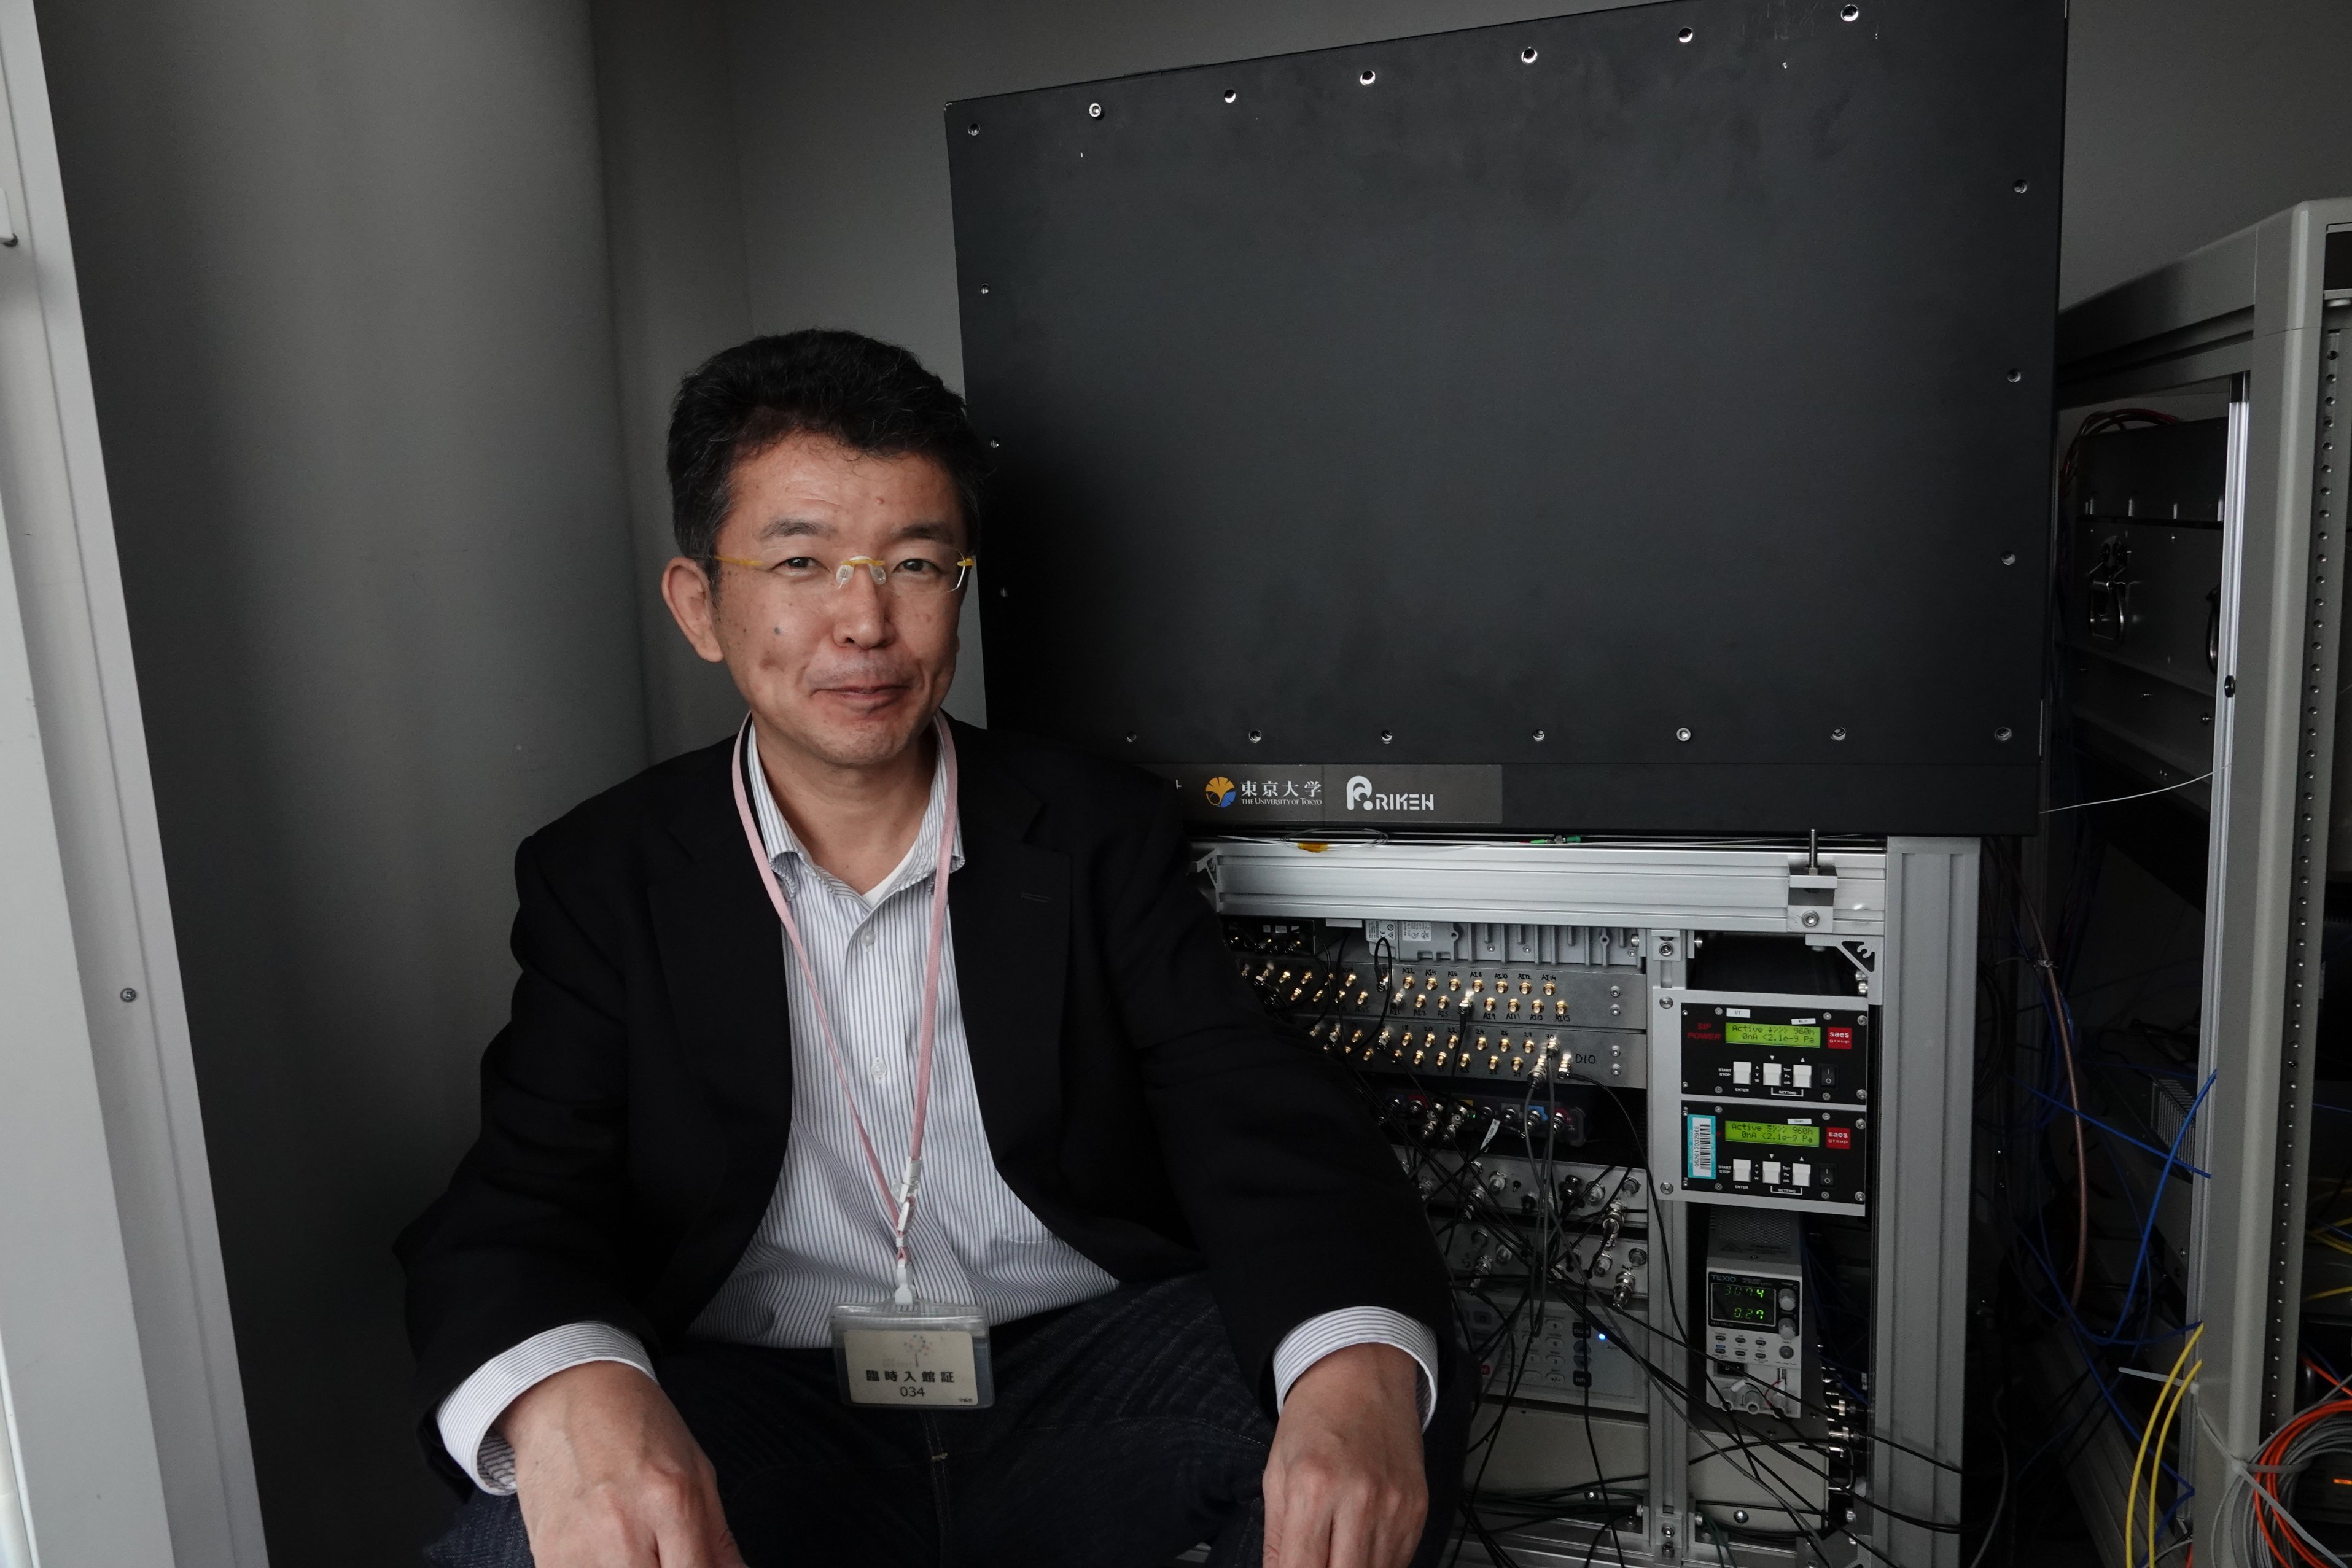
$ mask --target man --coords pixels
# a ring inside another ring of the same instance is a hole
[[[727,666],[751,713],[742,735],[652,768],[529,839],[519,852],[513,1016],[484,1058],[482,1132],[445,1196],[401,1238],[428,1453],[478,1487],[436,1561],[546,1568],[761,1568],[788,1563],[1158,1564],[1203,1539],[1229,1563],[1317,1568],[1396,1568],[1442,1542],[1469,1396],[1451,1357],[1447,1281],[1412,1193],[1348,1087],[1320,1059],[1277,1037],[1227,960],[1213,915],[1186,883],[1183,842],[1164,783],[1131,770],[936,718],[956,668],[958,612],[972,570],[982,452],[958,398],[905,352],[845,332],[798,332],[728,350],[688,376],[676,401],[668,451],[678,549],[661,588],[696,652]],[[833,1327],[894,1301],[965,1315],[903,1364]],[[849,1399],[966,1400],[992,1382],[993,1403],[890,1407]]]

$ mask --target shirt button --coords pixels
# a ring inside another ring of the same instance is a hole
[[[866,948],[870,949],[875,946],[876,937],[874,933],[869,929],[862,937],[862,944]]]

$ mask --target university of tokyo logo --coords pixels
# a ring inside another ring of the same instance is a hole
[[[1209,803],[1219,808],[1229,808],[1235,799],[1236,787],[1231,779],[1220,775],[1212,778],[1207,783],[1204,791]]]

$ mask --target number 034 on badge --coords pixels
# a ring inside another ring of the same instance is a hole
[[[992,1405],[993,1394],[987,1320],[974,1308],[926,1303],[909,1309],[884,1302],[874,1305],[839,1304],[831,1312],[831,1333],[841,1396],[851,1405],[975,1408]]]

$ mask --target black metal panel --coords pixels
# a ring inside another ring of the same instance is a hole
[[[982,577],[991,720],[1139,762],[1501,764],[1507,824],[1593,830],[2027,831],[2034,800],[2064,44],[2062,0],[1679,0],[1664,4],[975,100],[948,110],[968,392],[1001,461]]]

